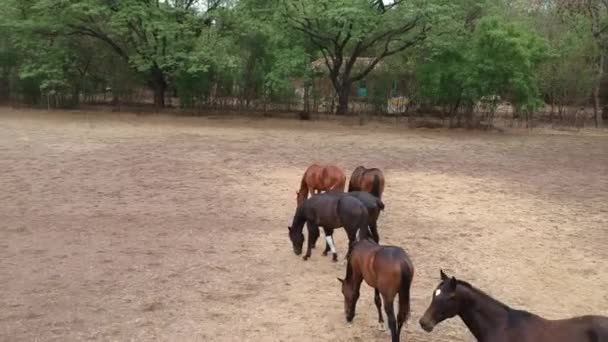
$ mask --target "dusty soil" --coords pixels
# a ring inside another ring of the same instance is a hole
[[[431,335],[422,331],[416,323],[427,305],[441,269],[471,282],[510,305],[554,318],[590,313],[608,314],[608,135],[601,131],[580,133],[538,132],[481,133],[394,129],[376,126],[352,127],[331,123],[304,123],[282,120],[223,120],[87,113],[53,113],[0,110],[0,341],[313,341],[388,341],[388,334],[377,330],[371,289],[364,285],[354,324],[346,325],[337,276],[344,276],[345,233],[338,231],[335,235],[341,261],[333,263],[317,249],[308,262],[292,254],[286,228],[293,214],[296,189],[302,172],[310,162],[335,162],[349,172],[359,164],[383,168],[388,179],[384,197],[387,209],[379,219],[382,242],[404,246],[416,264],[412,316],[407,326],[408,341],[469,341],[473,340],[458,318],[442,323]]]

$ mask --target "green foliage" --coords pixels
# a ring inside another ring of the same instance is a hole
[[[472,33],[453,36],[452,39],[440,41],[431,48],[431,55],[417,70],[418,94],[421,98],[435,104],[442,105],[474,104],[482,98],[497,95],[509,100],[515,105],[526,110],[533,110],[541,104],[537,77],[539,65],[548,55],[547,45],[542,38],[495,16],[490,16],[480,20]]]
[[[545,101],[561,106],[585,104],[600,82],[599,61],[606,51],[608,8],[597,5],[592,15],[563,6],[571,0],[547,0],[539,7],[536,2],[495,0],[407,0],[396,6],[373,0],[227,0],[199,1],[192,7],[191,1],[91,0],[2,0],[0,4],[0,91],[6,91],[6,84],[17,99],[31,103],[45,103],[44,98],[50,91],[59,97],[62,105],[75,105],[83,97],[103,94],[111,88],[113,98],[123,101],[146,86],[155,91],[157,104],[162,105],[165,92],[176,94],[182,107],[190,108],[208,105],[217,97],[238,97],[241,101],[287,103],[296,100],[295,83],[310,84],[312,77],[311,62],[324,57],[331,66],[326,71],[336,93],[348,100],[349,88],[364,83],[369,91],[366,100],[382,111],[389,96],[404,95],[423,103],[442,106],[453,112],[459,107],[472,108],[481,98],[497,95],[524,111],[533,111]],[[359,65],[360,57],[373,63]],[[578,1],[574,3],[589,3],[597,0]],[[324,99],[333,94],[318,94]]]
[[[543,65],[539,74],[541,91],[548,102],[561,106],[566,105],[580,105],[587,101],[597,81],[597,68],[595,58],[598,53],[598,48],[589,32],[588,23],[583,16],[571,16],[564,18],[557,18],[551,15],[544,15],[537,18],[539,29],[549,41],[551,55]]]

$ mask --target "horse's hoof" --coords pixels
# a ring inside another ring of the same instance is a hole
[[[386,331],[386,328],[384,323],[383,322],[379,322],[377,327],[379,331]]]
[[[328,254],[325,250],[322,254],[323,256],[327,256]]]
[[[308,260],[309,256],[304,256],[303,259],[304,261]]]
[[[337,262],[338,260],[337,255],[333,255],[332,260],[333,262]]]

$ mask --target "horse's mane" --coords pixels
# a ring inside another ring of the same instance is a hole
[[[498,306],[503,308],[508,311],[512,309],[507,305],[498,300],[481,290],[475,287],[469,283],[465,281],[457,279],[457,284],[463,286],[467,288],[472,292],[482,297],[486,300]]]
[[[534,314],[524,310],[520,310],[512,308],[491,296],[479,289],[473,286],[469,283],[461,280],[457,280],[457,284],[465,287],[478,296],[482,297],[484,300],[505,310],[507,314],[507,322],[509,326],[515,326],[520,324],[524,320],[534,317],[539,317]]]

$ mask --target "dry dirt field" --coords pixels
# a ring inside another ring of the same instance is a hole
[[[0,341],[389,341],[389,335],[377,330],[373,291],[364,285],[354,324],[348,326],[344,320],[342,298],[336,276],[344,276],[345,233],[335,232],[340,261],[334,264],[317,249],[308,262],[293,254],[286,232],[295,208],[295,193],[301,173],[312,162],[335,162],[349,173],[359,164],[383,168],[387,178],[385,196],[386,210],[378,221],[382,242],[403,246],[414,260],[413,311],[405,333],[407,341],[472,341],[459,318],[444,322],[430,335],[420,329],[417,322],[429,302],[441,268],[477,286],[510,305],[553,318],[590,313],[608,315],[608,133],[522,132],[492,133],[396,129],[373,124],[354,128],[343,124],[278,120],[216,119],[88,113],[25,112],[0,107]]]

